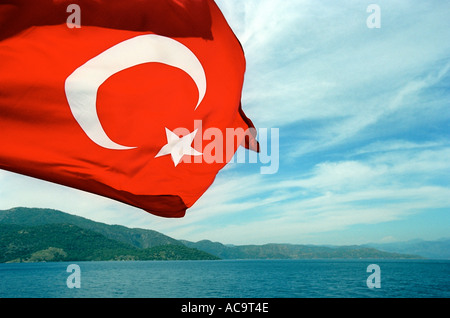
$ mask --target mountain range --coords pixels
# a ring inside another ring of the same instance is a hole
[[[427,241],[419,239],[412,240],[403,242],[383,243],[372,243],[363,245],[363,246],[375,248],[383,251],[387,251],[397,253],[405,253],[419,255],[425,258],[432,259],[450,259],[450,238],[443,238],[438,240],[432,241]]]
[[[19,207],[7,210],[0,210],[0,262],[76,261],[113,260],[205,260],[228,259],[303,259],[326,258],[382,258],[386,259],[415,258],[450,258],[449,253],[450,239],[436,242],[410,242],[406,244],[368,244],[364,246],[328,246],[285,244],[246,245],[233,246],[207,240],[196,242],[175,239],[156,231],[101,223],[56,210]]]

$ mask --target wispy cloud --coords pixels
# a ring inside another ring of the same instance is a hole
[[[224,233],[227,233],[226,243],[264,243],[276,241],[281,242],[305,242],[321,233],[343,230],[355,225],[376,224],[403,219],[428,209],[437,209],[450,207],[450,190],[445,181],[449,178],[450,164],[447,159],[450,154],[450,148],[436,149],[424,147],[413,147],[408,142],[402,147],[374,152],[362,159],[318,163],[314,169],[305,174],[291,177],[270,176],[274,179],[269,182],[261,174],[249,177],[228,176],[219,180],[191,212],[185,220],[180,221],[180,227],[173,228],[166,224],[160,224],[164,230],[176,237],[189,237],[194,240],[209,239],[224,241]],[[356,239],[364,242],[364,238],[360,238]]]
[[[259,127],[275,127],[296,126],[300,144],[292,155],[296,156],[333,146],[370,132],[363,130],[376,126],[390,116],[402,117],[401,112],[412,112],[423,106],[416,95],[437,83],[448,74],[450,63],[448,56],[450,44],[446,39],[450,36],[450,24],[442,12],[449,10],[449,4],[435,1],[431,4],[411,4],[404,1],[379,1],[382,12],[382,28],[377,30],[367,29],[366,22],[368,1],[324,1],[254,1],[250,0],[241,5],[231,1],[219,1],[243,43],[249,63],[244,94],[244,107]],[[428,109],[429,112],[440,112],[442,109]]]
[[[377,141],[373,143],[368,144],[359,148],[351,155],[360,155],[376,153],[385,152],[395,152],[409,150],[432,149],[443,147],[447,147],[450,145],[450,141],[444,140],[430,141],[422,142],[418,142],[396,139],[398,140]]]

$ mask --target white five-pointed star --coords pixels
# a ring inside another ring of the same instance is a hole
[[[176,167],[180,162],[184,155],[198,156],[203,154],[191,147],[191,145],[197,133],[198,129],[191,133],[183,137],[180,137],[167,128],[166,129],[167,144],[163,146],[159,152],[155,157],[155,158],[163,156],[170,154]]]

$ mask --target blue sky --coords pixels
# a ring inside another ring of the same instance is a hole
[[[0,209],[22,206],[54,208],[102,222],[156,230],[175,238],[195,241],[206,239],[232,244],[296,243],[313,244],[355,244],[400,241],[418,238],[432,240],[450,236],[450,40],[450,1],[373,1],[233,0],[219,0],[218,4],[244,47],[247,59],[247,68],[243,96],[243,107],[257,128],[279,129],[279,144],[270,144],[262,152],[279,149],[279,168],[276,174],[260,174],[263,163],[232,163],[220,172],[214,184],[183,219],[162,219],[125,205],[90,194],[0,170]],[[381,28],[369,29],[365,22],[371,13],[365,11],[372,2],[381,8]]]

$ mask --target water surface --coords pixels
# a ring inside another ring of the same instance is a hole
[[[450,296],[450,261],[440,260],[223,260],[219,261],[162,261],[39,263],[0,264],[0,297],[5,298],[165,298],[369,298],[375,297],[392,298],[446,298]],[[369,289],[366,281],[370,274],[366,271],[369,264],[378,264],[380,268],[381,288]],[[80,266],[80,288],[68,288],[67,279],[71,273],[67,272],[67,267],[72,263]]]

